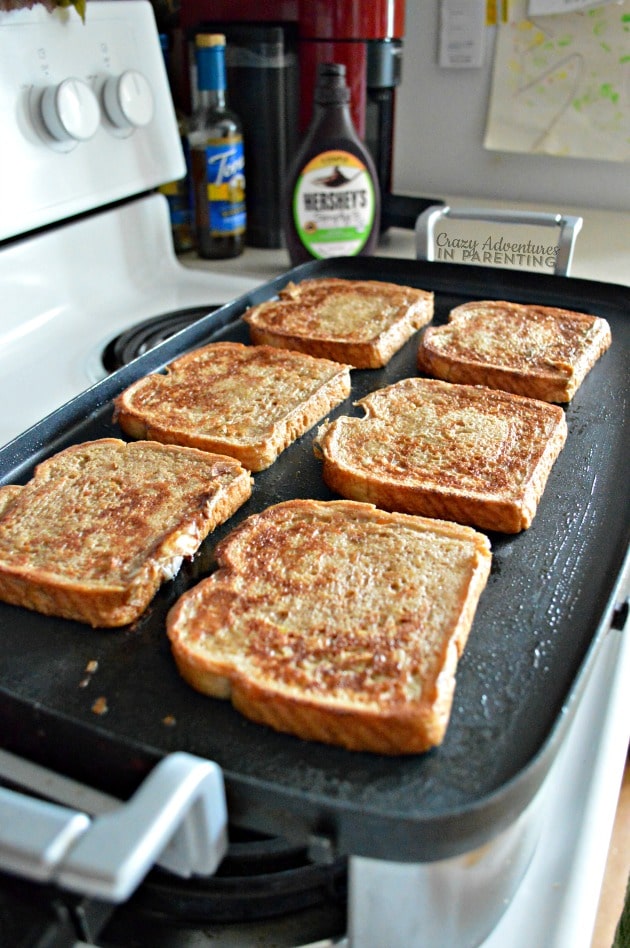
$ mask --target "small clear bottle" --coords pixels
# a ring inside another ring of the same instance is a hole
[[[355,130],[350,113],[350,91],[346,82],[346,66],[338,63],[323,63],[319,65],[314,97],[314,115],[304,140],[289,170],[284,212],[284,228],[286,244],[293,265],[317,258],[371,254],[375,251],[380,229],[380,191],[377,174],[372,157]]]
[[[234,257],[243,252],[245,242],[246,220],[245,187],[245,167],[242,128],[239,118],[226,105],[225,36],[221,34],[198,34],[195,41],[196,52],[198,100],[189,128],[189,141],[196,243],[199,256],[211,259]]]

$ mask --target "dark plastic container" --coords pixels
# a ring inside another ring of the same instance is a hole
[[[290,25],[224,24],[220,27],[227,37],[226,64],[230,103],[242,120],[247,174],[247,221],[245,241],[248,246],[264,248],[280,248],[284,244],[281,214],[283,194],[289,165],[298,148],[298,96],[299,70],[295,30]]]

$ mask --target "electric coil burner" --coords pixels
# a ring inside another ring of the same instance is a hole
[[[217,309],[218,305],[190,307],[180,311],[161,314],[142,321],[126,329],[111,340],[104,349],[102,357],[103,365],[107,372],[112,373],[171,337],[181,330],[186,328],[199,319]]]
[[[105,948],[130,948],[151,944],[153,948],[177,948],[200,943],[194,941],[194,930],[204,929],[214,944],[242,944],[245,931],[273,937],[273,944],[294,946],[342,936],[347,931],[347,861],[341,858],[328,865],[312,862],[305,847],[292,846],[282,839],[231,829],[229,849],[215,876],[207,879],[183,880],[158,869],[152,871],[128,903],[116,911],[98,941]]]
[[[4,943],[24,946],[56,945],[60,948],[75,948],[76,935],[103,948],[193,948],[272,944],[277,948],[290,948],[341,939],[347,929],[347,860],[341,858],[326,866],[310,860],[305,847],[293,846],[281,838],[231,829],[229,849],[214,877],[186,880],[159,869],[152,869],[131,899],[118,908],[0,874],[0,932]]]

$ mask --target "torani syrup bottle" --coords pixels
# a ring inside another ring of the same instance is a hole
[[[314,99],[314,117],[290,169],[285,204],[284,230],[287,247],[293,265],[313,259],[373,253],[379,236],[380,220],[380,192],[376,170],[371,156],[355,130],[350,113],[350,92],[345,79],[345,65],[336,63],[319,64]]]
[[[196,40],[198,102],[191,124],[189,138],[197,253],[204,258],[224,258],[237,256],[244,250],[246,224],[244,149],[240,119],[226,107],[225,35],[219,34],[198,34]]]

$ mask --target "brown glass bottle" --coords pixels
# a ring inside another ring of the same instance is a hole
[[[186,171],[183,178],[166,183],[158,188],[168,201],[174,249],[178,255],[195,249],[192,221],[192,213],[190,193],[190,164],[188,140],[188,126],[187,119],[183,114],[176,110],[176,115],[179,133],[186,164]],[[160,42],[170,83],[168,36],[162,33],[160,37]]]
[[[196,40],[198,103],[191,122],[189,137],[196,242],[199,256],[212,259],[238,256],[244,249],[246,224],[244,153],[240,119],[226,107],[225,52],[225,37],[221,34],[198,34]]]
[[[287,248],[293,265],[313,259],[347,255],[369,255],[375,251],[380,229],[380,191],[377,174],[371,155],[356,133],[350,114],[350,92],[345,79],[345,65],[336,63],[319,64],[314,99],[314,115],[304,140],[289,170],[284,212],[284,231]]]

